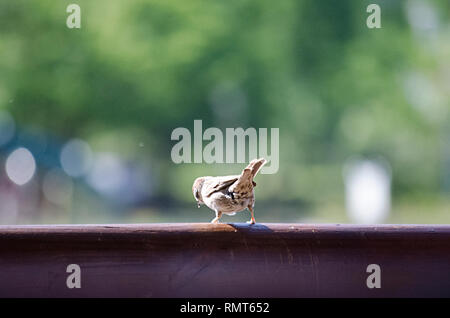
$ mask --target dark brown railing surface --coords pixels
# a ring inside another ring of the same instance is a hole
[[[137,225],[69,225],[47,226],[0,226],[0,297],[269,297],[363,297],[450,296],[450,226],[434,225],[391,225],[369,226],[344,225],[264,224],[141,224]],[[366,282],[371,273],[366,271],[370,264],[378,264],[380,269],[380,288],[369,288]],[[80,288],[68,288],[67,278],[74,273],[67,268],[71,264],[78,264]]]

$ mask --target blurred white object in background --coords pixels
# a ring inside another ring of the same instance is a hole
[[[348,216],[353,223],[370,224],[381,223],[386,220],[389,214],[391,205],[391,171],[388,163],[381,160],[351,159],[346,164],[344,170],[344,174],[346,198],[346,205]]]
[[[34,157],[28,149],[21,147],[12,152],[8,157],[6,161],[6,172],[9,179],[18,185],[23,185],[29,182],[32,178],[36,170],[36,165]]]
[[[89,169],[92,165],[93,157],[92,151],[89,145],[85,141],[78,139],[72,139],[65,144],[61,152],[60,157],[61,164],[63,169],[69,176],[74,177],[79,177],[85,175]]]

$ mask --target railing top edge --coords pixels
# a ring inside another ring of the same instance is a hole
[[[38,225],[0,225],[0,234],[16,233],[20,234],[35,233],[121,233],[127,233],[164,232],[168,233],[173,232],[209,232],[213,233],[224,232],[260,232],[264,233],[277,232],[290,232],[294,233],[298,232],[323,233],[341,233],[355,232],[370,233],[393,232],[397,233],[420,232],[428,233],[439,232],[446,232],[450,233],[450,225],[434,224],[386,224],[368,225],[346,224],[314,224],[292,223],[259,223],[252,225],[241,223],[226,223],[220,224],[198,223],[143,223],[139,224],[78,224]]]

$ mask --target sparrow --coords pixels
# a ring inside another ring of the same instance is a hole
[[[254,212],[253,210],[255,201],[254,188],[256,184],[253,180],[258,172],[267,161],[262,158],[252,160],[240,175],[220,176],[214,177],[210,176],[200,177],[194,181],[192,189],[194,197],[197,203],[199,209],[203,203],[215,212],[215,217],[210,223],[219,223],[222,214],[233,215],[248,208],[251,214],[251,220],[246,223],[255,224]]]

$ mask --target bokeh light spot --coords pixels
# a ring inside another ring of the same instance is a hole
[[[6,171],[7,175],[11,181],[18,185],[23,185],[29,182],[32,178],[36,170],[36,165],[35,160],[32,154],[28,149],[21,147],[12,152],[8,157],[6,163]]]
[[[107,195],[116,195],[125,190],[125,187],[127,183],[128,175],[125,165],[122,162],[114,153],[101,153],[96,156],[92,169],[89,174],[88,181],[91,186],[101,193]]]
[[[60,159],[63,170],[70,176],[74,177],[78,177],[82,176],[87,173],[92,163],[92,151],[89,145],[85,141],[78,139],[73,139],[65,144],[61,152]]]

